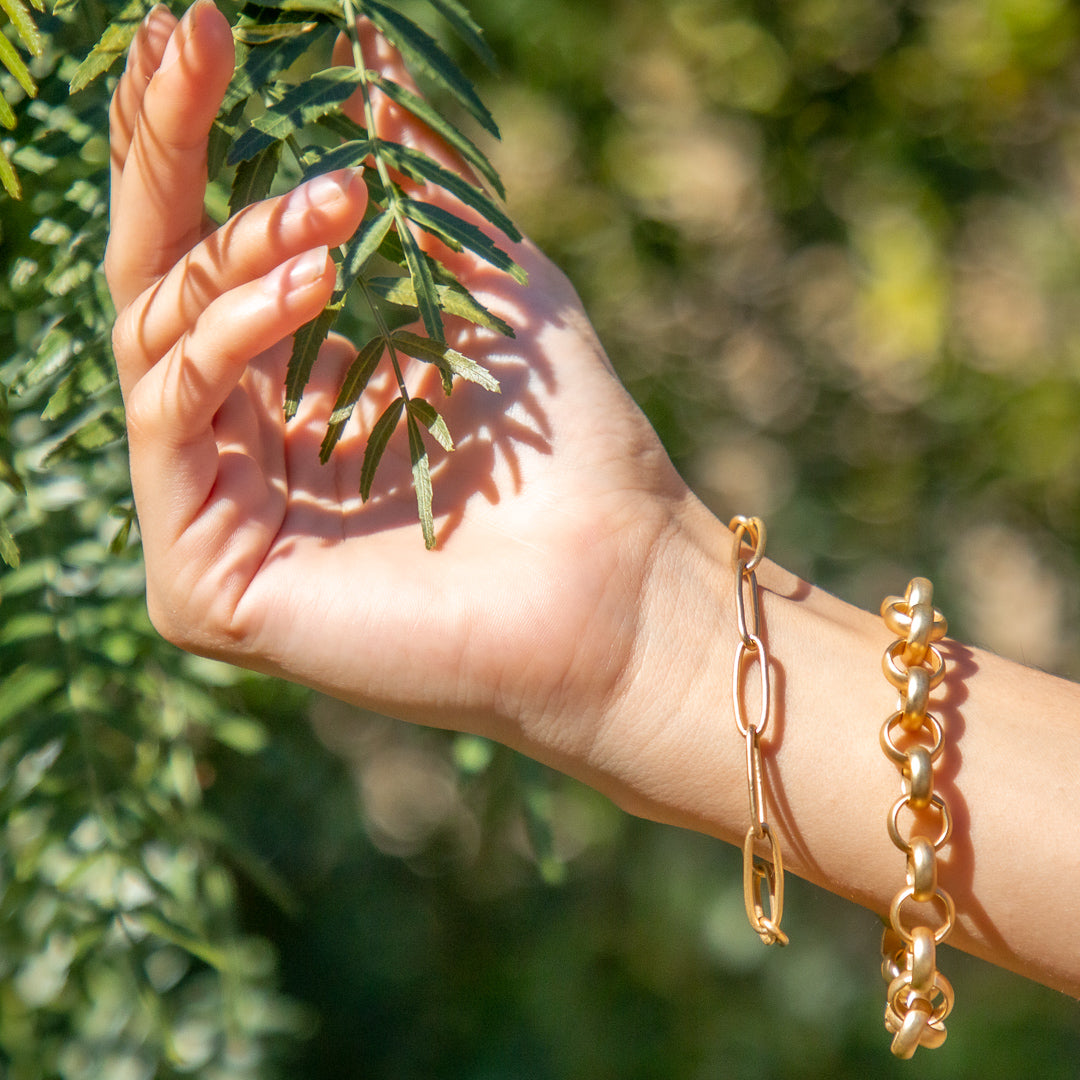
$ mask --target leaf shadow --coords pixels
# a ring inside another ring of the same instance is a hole
[[[554,431],[548,403],[558,390],[555,367],[540,345],[543,333],[563,329],[569,297],[552,290],[523,288],[499,271],[480,266],[469,275],[468,288],[515,326],[515,338],[508,338],[455,317],[446,317],[448,344],[490,370],[501,386],[498,394],[457,378],[451,396],[445,397],[436,367],[401,356],[402,369],[410,395],[428,399],[448,424],[456,448],[446,453],[425,431],[424,438],[431,465],[437,545],[442,547],[462,525],[469,503],[478,496],[491,506],[522,492],[525,482],[524,453],[552,454]],[[287,480],[291,498],[307,506],[302,529],[309,535],[346,539],[411,527],[420,535],[405,426],[401,421],[385,450],[366,502],[359,506],[359,478],[364,445],[376,418],[399,392],[385,356],[378,376],[371,381],[326,467],[336,471],[338,506],[328,502],[325,493],[309,486],[310,469],[299,470]],[[332,393],[328,389],[357,353],[328,345],[317,362],[309,390],[324,400],[290,433],[291,457],[317,456]]]

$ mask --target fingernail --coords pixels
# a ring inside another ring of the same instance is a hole
[[[298,255],[282,264],[270,278],[269,284],[272,292],[280,288],[288,293],[305,287],[322,276],[326,268],[329,249],[324,245]]]
[[[170,38],[158,70],[164,72],[174,65],[181,55],[184,47],[192,32],[198,16],[198,10],[203,4],[205,0],[197,0],[187,10],[175,28]]]
[[[173,30],[158,68],[158,73],[163,73],[173,66],[180,57],[183,43],[182,39],[186,37],[186,29],[184,21],[180,21]]]
[[[323,174],[315,177],[296,188],[288,197],[287,214],[319,207],[345,198],[350,188],[361,172],[357,169],[348,169],[331,173]]]

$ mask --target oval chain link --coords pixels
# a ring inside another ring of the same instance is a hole
[[[899,693],[899,708],[883,724],[879,737],[883,752],[901,770],[904,793],[893,805],[888,816],[888,832],[894,844],[907,855],[907,885],[895,895],[882,941],[883,973],[889,984],[885,1014],[885,1027],[893,1036],[892,1051],[898,1058],[911,1058],[920,1045],[930,1048],[942,1045],[946,1036],[944,1021],[953,1007],[954,993],[948,981],[936,968],[936,946],[946,938],[955,924],[955,906],[950,894],[938,885],[937,852],[949,839],[953,822],[946,803],[933,789],[933,768],[944,747],[944,731],[939,721],[927,712],[930,693],[945,677],[945,656],[933,645],[947,633],[947,621],[932,605],[933,585],[923,577],[910,581],[904,597],[887,597],[880,608],[884,623],[898,638],[886,650],[883,657],[884,676]],[[906,902],[937,907],[940,918],[936,926],[927,926],[922,918],[910,929],[903,921]],[[941,823],[934,839],[915,831],[928,811],[936,811]],[[907,807],[916,817],[907,839],[900,833],[899,814]],[[904,750],[893,740],[896,727],[909,736]],[[928,746],[917,737],[925,732],[933,742]]]
[[[744,901],[749,922],[764,944],[786,945],[789,939],[780,926],[783,913],[784,880],[782,858],[777,835],[767,820],[760,737],[767,728],[771,707],[768,652],[760,635],[761,625],[760,592],[755,572],[764,555],[766,532],[761,519],[738,516],[732,519],[729,527],[733,533],[732,565],[735,577],[735,606],[739,641],[735,653],[732,678],[732,701],[735,724],[746,743],[747,780],[751,822],[743,843],[743,873]],[[757,663],[759,679],[759,704],[757,722],[747,718],[744,693],[747,667]],[[763,859],[755,854],[755,841],[768,840],[770,859]],[[743,552],[744,541],[753,549],[748,557]]]

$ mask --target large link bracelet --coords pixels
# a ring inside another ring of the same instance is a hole
[[[933,769],[944,748],[944,731],[939,720],[927,712],[929,693],[943,681],[946,660],[934,644],[948,632],[945,617],[932,605],[933,587],[925,577],[911,580],[904,597],[886,597],[880,611],[888,628],[899,636],[884,653],[883,666],[886,678],[899,691],[899,708],[884,722],[879,739],[884,753],[901,770],[903,792],[888,814],[888,835],[907,858],[907,884],[894,897],[882,943],[882,972],[888,986],[884,1025],[893,1036],[892,1051],[898,1058],[911,1058],[919,1046],[938,1047],[946,1040],[944,1021],[953,1007],[953,988],[936,967],[936,947],[948,936],[955,922],[955,906],[950,894],[937,883],[937,854],[951,834],[951,818],[945,801],[934,789]],[[924,919],[905,921],[905,905],[933,905],[939,916],[935,925],[927,925]],[[934,814],[940,823],[933,838],[918,833],[918,821]],[[900,829],[900,815],[906,808],[916,816],[910,834],[905,838]]]

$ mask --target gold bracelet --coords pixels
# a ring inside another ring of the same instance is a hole
[[[765,944],[787,945],[789,939],[780,927],[783,911],[783,864],[776,833],[766,820],[762,761],[759,741],[766,728],[770,712],[769,658],[761,634],[760,596],[755,571],[763,556],[767,532],[760,519],[737,516],[731,520],[729,527],[734,533],[732,560],[735,577],[736,612],[740,639],[734,659],[732,690],[735,723],[746,744],[747,775],[751,822],[743,843],[743,877],[744,899],[749,922]],[[743,682],[748,661],[757,661],[759,669],[760,701],[758,720],[754,724],[746,718],[743,697]],[[768,839],[772,861],[758,858],[754,851],[754,842]],[[753,547],[752,554],[747,558],[741,553],[744,539]],[[745,593],[748,584],[750,603],[748,609]]]
[[[899,692],[899,708],[885,722],[880,733],[880,745],[889,759],[901,769],[903,793],[888,813],[888,830],[892,841],[907,857],[907,885],[895,895],[890,910],[890,923],[882,938],[882,973],[888,985],[884,1025],[893,1036],[892,1051],[898,1058],[911,1058],[919,1046],[938,1047],[946,1040],[944,1021],[952,1009],[955,995],[949,982],[936,968],[936,948],[948,935],[955,924],[955,906],[950,894],[937,884],[937,852],[951,836],[951,818],[945,800],[933,790],[933,767],[944,749],[944,731],[940,722],[926,711],[930,692],[942,682],[946,671],[943,654],[933,645],[947,633],[946,619],[932,606],[933,587],[925,577],[911,580],[904,597],[886,597],[880,610],[887,627],[899,636],[884,653],[883,666],[886,678]],[[905,806],[917,816],[931,811],[941,820],[935,838],[911,834],[906,840],[900,833],[899,816]],[[905,903],[935,905],[941,917],[937,926],[919,924],[909,929],[902,918]]]

